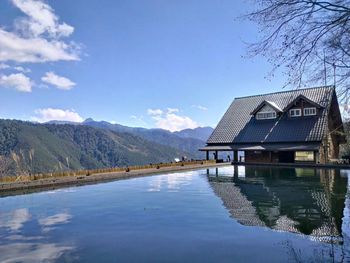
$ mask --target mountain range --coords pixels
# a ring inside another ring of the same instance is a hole
[[[123,166],[174,161],[172,160],[186,156],[190,159],[203,159],[203,154],[198,152],[198,148],[202,147],[213,129],[208,127],[172,132],[161,129],[150,129],[129,127],[102,121],[96,121],[88,119],[82,123],[75,123],[56,121],[42,124],[13,120],[0,120],[0,175],[8,175],[72,170],[89,169]]]
[[[90,118],[81,123],[84,125],[93,127],[98,128],[105,129],[117,132],[129,133],[147,140],[156,143],[168,146],[183,151],[187,153],[189,158],[200,158],[204,155],[197,150],[203,146],[213,130],[211,127],[201,127],[193,129],[186,129],[181,131],[175,132],[171,132],[167,130],[161,129],[155,129],[137,128],[125,126],[118,124],[112,124],[108,122],[104,121],[95,121]]]

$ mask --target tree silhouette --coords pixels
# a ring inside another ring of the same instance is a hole
[[[312,84],[336,84],[338,95],[347,105],[349,96],[350,80],[350,1],[344,0],[321,1],[315,0],[254,0],[256,10],[246,15],[245,18],[257,23],[260,28],[260,40],[249,45],[249,56],[263,55],[273,64],[272,75],[277,69],[281,68],[287,75],[286,85],[290,85],[297,87]]]

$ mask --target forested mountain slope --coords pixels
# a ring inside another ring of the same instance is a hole
[[[62,125],[52,124],[35,124],[30,122],[26,122],[13,120],[0,120],[0,174],[9,174],[32,173],[56,171],[86,169],[132,165],[173,161],[177,157],[179,158],[184,155],[188,155],[188,153],[163,145],[148,141],[143,138],[124,132],[118,132],[105,129],[99,129],[83,125],[74,125],[66,124]]]

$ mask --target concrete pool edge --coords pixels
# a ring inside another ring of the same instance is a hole
[[[209,163],[207,164],[200,164],[180,166],[164,167],[159,169],[155,168],[151,168],[138,170],[133,170],[120,172],[102,173],[98,173],[90,175],[76,176],[70,176],[51,178],[34,181],[29,181],[6,183],[0,183],[0,196],[8,196],[19,195],[34,192],[44,191],[74,186],[79,186],[95,184],[125,179],[130,179],[140,177],[162,174],[175,173],[181,171],[188,171],[197,170],[214,167],[230,166],[230,163]]]

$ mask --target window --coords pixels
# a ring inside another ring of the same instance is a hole
[[[301,109],[291,109],[290,112],[290,117],[297,117],[301,116]]]
[[[316,108],[314,107],[310,107],[312,108],[304,108],[304,116],[311,116],[316,115]]]
[[[275,119],[276,117],[276,112],[258,112],[256,115],[256,117],[258,120],[267,119]]]
[[[303,161],[305,162],[314,161],[314,152],[312,151],[296,151],[295,154],[295,161]]]

